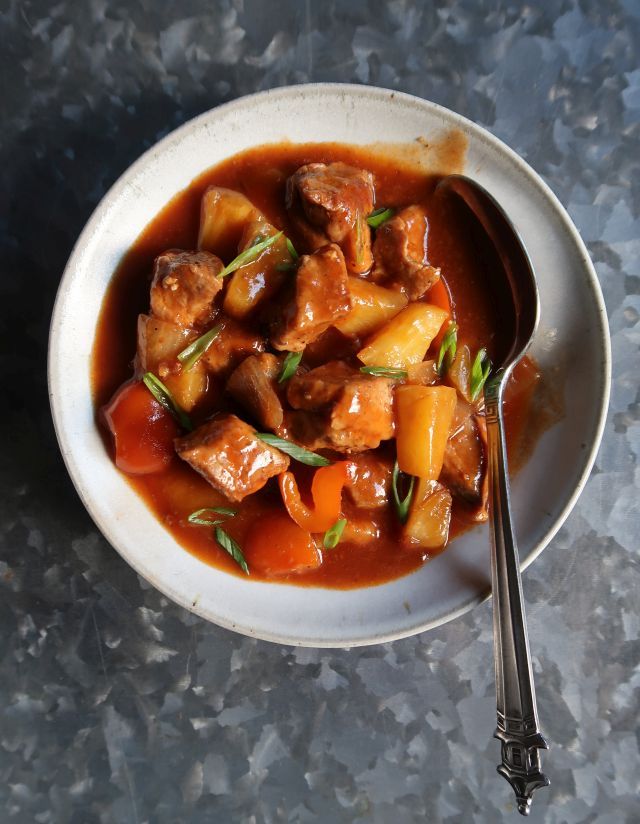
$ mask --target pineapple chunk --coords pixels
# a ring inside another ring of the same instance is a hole
[[[448,489],[437,481],[420,479],[414,496],[407,521],[403,529],[402,542],[406,548],[437,549],[443,548],[447,542],[450,524],[452,507],[452,496]]]
[[[284,236],[281,237],[262,252],[258,258],[235,271],[231,277],[225,296],[223,307],[226,314],[236,319],[241,320],[251,313],[259,303],[273,296],[287,277],[294,277],[294,265]],[[274,227],[262,219],[252,221],[246,225],[239,247],[239,253],[254,245],[258,237],[265,239],[278,233]],[[292,271],[287,273],[286,267],[290,267]]]
[[[137,355],[140,372],[152,372],[164,383],[182,408],[189,413],[206,392],[208,383],[206,370],[203,363],[199,361],[188,371],[184,371],[176,356],[192,341],[198,336],[197,332],[157,318],[141,314],[138,318],[138,336]]]
[[[376,331],[388,321],[399,313],[407,304],[407,297],[400,292],[384,288],[357,277],[349,277],[349,288],[352,308],[346,316],[338,320],[334,325],[344,335],[354,337],[364,337]]]
[[[368,366],[381,366],[404,369],[421,362],[443,323],[448,316],[447,312],[439,307],[424,303],[412,303],[395,316],[370,338],[367,344],[358,354],[360,361]]]
[[[214,253],[227,262],[234,256],[247,222],[251,220],[265,220],[262,214],[242,193],[219,187],[209,187],[202,196],[198,248]]]

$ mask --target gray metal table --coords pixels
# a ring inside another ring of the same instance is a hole
[[[137,155],[170,129],[203,110],[253,90],[306,81],[352,81],[398,88],[444,104],[489,128],[528,160],[567,205],[593,255],[609,309],[615,361],[611,412],[596,469],[576,509],[553,542],[524,576],[541,718],[554,748],[545,763],[554,787],[537,795],[532,821],[613,824],[640,821],[638,732],[640,671],[638,542],[640,317],[640,9],[638,0],[524,3],[318,2],[139,2],[5,1],[0,12],[2,117],[0,140],[2,391],[3,424],[0,574],[0,819],[4,822],[327,822],[488,822],[514,819],[513,793],[495,771],[499,747],[491,737],[495,724],[490,605],[484,606],[436,631],[385,646],[338,652],[286,648],[243,638],[195,619],[140,581],[96,531],[66,476],[49,421],[45,369],[48,322],[58,281],[74,240],[102,193]]]

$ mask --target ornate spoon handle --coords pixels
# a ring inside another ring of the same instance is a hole
[[[518,553],[511,522],[509,488],[502,413],[502,389],[505,382],[504,378],[487,382],[485,394],[488,452],[489,494],[492,530],[491,568],[492,574],[494,649],[497,708],[497,728],[494,735],[502,742],[502,764],[496,769],[511,785],[516,795],[519,813],[529,815],[533,792],[540,787],[548,786],[551,782],[541,771],[539,748],[549,748],[539,728],[522,593]]]

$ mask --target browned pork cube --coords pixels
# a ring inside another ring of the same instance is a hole
[[[151,292],[151,311],[154,316],[181,326],[189,327],[205,323],[211,319],[214,313],[213,300],[224,284],[219,275],[223,268],[222,262],[214,255],[204,251],[195,252],[176,250],[169,250],[155,259]]]
[[[487,520],[486,455],[486,426],[484,418],[476,413],[476,409],[463,400],[458,398],[451,429],[445,452],[440,481],[448,486],[453,494],[477,507],[475,520]]]
[[[313,163],[300,167],[287,182],[286,202],[295,226],[309,248],[313,250],[328,242],[338,243],[343,251],[349,271],[358,274],[366,273],[372,267],[371,234],[366,218],[373,209],[374,201],[373,175],[368,171],[356,168],[340,162],[330,164]]]
[[[348,280],[343,254],[337,244],[329,244],[311,255],[302,255],[292,289],[293,293],[284,307],[271,340],[274,347],[282,351],[301,351],[310,343],[315,340],[337,320],[347,314],[350,308]]]
[[[420,206],[414,205],[404,209],[388,220],[377,230],[374,245],[375,266],[371,277],[376,281],[388,281],[390,286],[394,286],[404,292],[411,301],[420,299],[440,279],[440,269],[429,264],[427,257],[427,245],[428,223],[426,213]]]
[[[348,482],[346,488],[347,494],[356,506],[367,509],[372,509],[386,506],[389,502],[393,467],[391,459],[374,452],[367,452],[350,459],[348,466]]]
[[[221,316],[222,329],[202,357],[202,361],[209,372],[217,377],[222,378],[229,375],[247,356],[263,351],[265,347],[265,342],[252,328],[227,317]]]
[[[281,401],[276,391],[277,379],[281,370],[281,364],[279,358],[269,353],[248,356],[235,370],[230,377],[227,383],[226,389],[250,414],[265,429],[274,431],[283,424],[283,410]]]
[[[233,415],[227,415],[213,419],[199,427],[191,433],[175,440],[175,447],[179,456],[201,475],[218,491],[232,501],[237,502],[262,488],[270,478],[286,470],[289,464],[289,457],[260,440],[252,427]]]
[[[359,452],[378,447],[381,441],[392,437],[394,431],[391,380],[365,375],[341,361],[336,361],[314,369],[304,375],[295,376],[289,381],[288,400],[292,407],[298,411],[291,414],[287,421],[294,438],[312,449],[327,448],[346,453]]]

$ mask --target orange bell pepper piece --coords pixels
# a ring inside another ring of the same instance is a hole
[[[303,529],[313,533],[324,532],[328,529],[339,519],[341,508],[341,498],[342,490],[348,479],[348,462],[338,462],[331,465],[317,469],[313,478],[311,489],[313,508],[309,507],[302,502],[295,477],[291,472],[284,472],[279,477],[279,485],[284,504],[292,520]]]
[[[282,576],[292,573],[301,573],[319,567],[322,562],[322,555],[311,534],[292,521],[284,512],[274,512],[256,520],[250,529],[243,543],[243,551],[251,571],[270,577]]]

